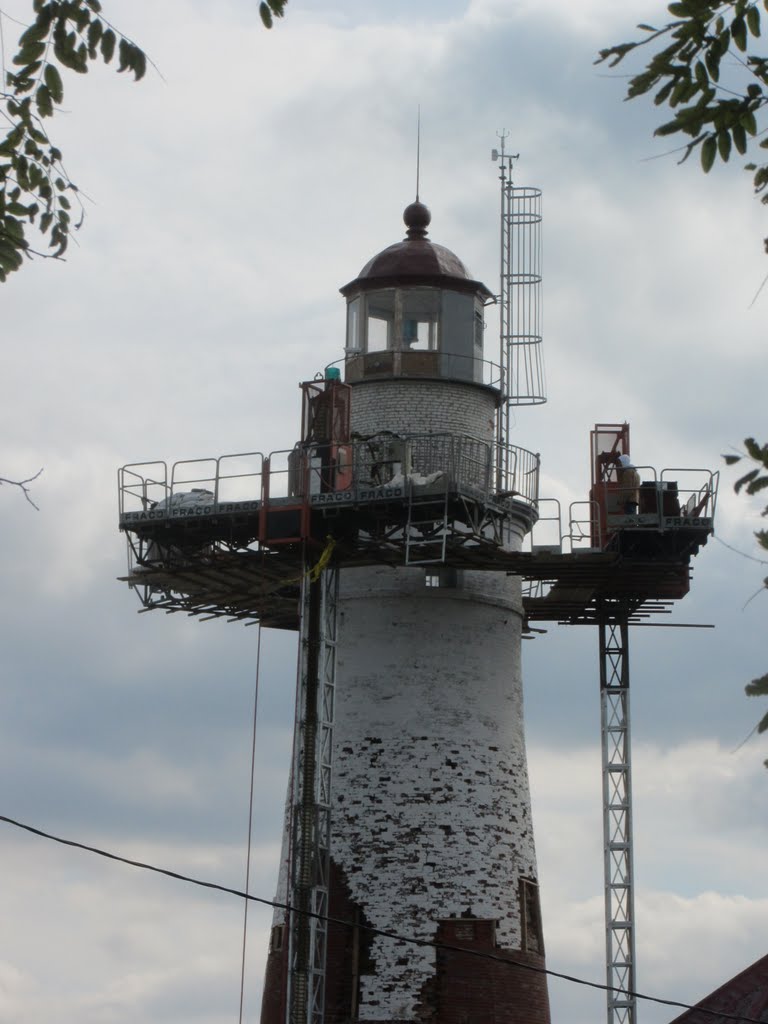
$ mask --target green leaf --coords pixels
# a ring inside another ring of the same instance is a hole
[[[732,140],[730,134],[727,129],[717,133],[717,146],[720,157],[723,162],[727,162],[730,156]]]
[[[704,58],[711,80],[715,82],[719,81],[719,68],[721,56],[719,52],[715,46],[710,46],[706,53]]]
[[[768,444],[761,446],[753,437],[749,437],[744,440],[744,445],[750,457],[760,462],[768,468]]]
[[[0,239],[0,267],[6,272],[11,272],[16,270],[23,264],[23,257],[21,252],[17,249],[5,244]]]
[[[7,235],[11,236],[11,241],[15,244],[25,247],[26,243],[24,237],[24,232],[22,223],[12,216],[5,216],[4,224]]]
[[[743,486],[749,484],[752,480],[756,478],[760,471],[759,469],[754,469],[749,472],[739,479],[734,485],[734,491],[738,494]]]
[[[689,87],[689,82],[685,78],[681,78],[676,82],[669,100],[670,106],[674,107],[686,100]]]
[[[23,124],[18,126],[9,131],[4,140],[0,144],[0,154],[7,155],[12,155],[25,135]]]
[[[259,13],[263,24],[267,29],[271,29],[273,25],[272,13],[267,2],[261,2],[259,6]]]
[[[87,73],[88,69],[88,50],[86,45],[83,41],[78,47],[75,54],[75,62],[72,69],[81,74]]]
[[[100,46],[102,57],[105,63],[109,63],[114,54],[116,43],[116,35],[110,28],[101,36]]]
[[[58,30],[54,32],[54,53],[57,59],[63,66],[76,71],[77,63],[77,58],[75,50],[75,46],[76,38],[73,33],[58,32]]]
[[[38,60],[45,53],[46,47],[46,43],[41,41],[31,41],[23,45],[13,59],[13,64],[20,66],[26,65]]]
[[[47,86],[43,84],[38,87],[35,98],[38,111],[41,117],[53,116],[53,106],[51,94]]]
[[[733,465],[741,461],[742,456],[738,455],[730,454],[724,454],[722,457],[728,466]]]
[[[711,169],[714,163],[715,158],[717,154],[717,143],[716,138],[712,135],[708,135],[702,144],[700,157],[702,169],[707,174]]]
[[[55,65],[47,63],[44,74],[44,81],[49,91],[53,101],[57,104],[61,104],[63,100],[63,83],[59,72]]]
[[[42,66],[42,60],[36,60],[23,67],[15,77],[16,85],[15,87],[17,90],[24,87],[28,81],[32,80]]]
[[[130,67],[132,63],[132,45],[125,39],[121,37],[119,44],[119,57],[118,72],[122,72]]]
[[[22,48],[29,43],[39,42],[45,40],[49,32],[52,12],[49,10],[45,16],[37,18],[35,22],[26,29],[19,39],[19,47]]]
[[[768,696],[768,674],[767,674],[753,680],[745,686],[745,693],[749,696]]]
[[[745,128],[740,124],[735,124],[731,130],[733,142],[740,155],[744,155],[747,150],[747,138]]]
[[[738,16],[731,22],[731,34],[734,42],[738,49],[745,53],[747,46],[747,31],[744,17]]]
[[[103,31],[103,25],[101,21],[97,20],[93,20],[89,26],[87,36],[89,55],[91,59],[96,59],[98,51],[98,45],[102,37]]]
[[[140,48],[136,47],[134,49],[134,58],[132,67],[135,77],[135,81],[138,81],[143,78],[146,72],[146,56]]]
[[[759,37],[761,29],[760,24],[760,15],[758,7],[756,5],[749,8],[746,13],[746,19],[748,28],[751,34],[755,37]]]
[[[740,119],[741,126],[752,136],[756,135],[757,131],[757,124],[754,113],[752,110],[745,112]]]
[[[672,90],[674,83],[670,81],[663,86],[654,97],[654,104],[658,106],[665,102],[668,98]]]

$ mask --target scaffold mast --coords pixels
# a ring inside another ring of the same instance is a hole
[[[631,765],[628,623],[624,610],[605,606],[599,626],[601,725],[605,903],[607,1008],[608,1024],[636,1024],[634,890]]]
[[[492,159],[499,162],[500,202],[500,261],[499,322],[500,364],[502,368],[502,399],[497,426],[499,442],[509,442],[511,406],[536,405],[547,401],[542,350],[541,266],[542,254],[541,227],[542,222],[541,191],[537,188],[515,186],[512,179],[513,165],[520,155],[505,153],[506,132],[499,132],[500,148],[492,150]]]
[[[289,922],[289,964],[287,1022],[291,1024],[323,1024],[329,904],[331,784],[333,730],[335,695],[338,569],[332,564],[309,567],[305,556],[305,573],[302,583],[299,649],[299,681],[294,740],[294,772],[292,789],[291,910]]]

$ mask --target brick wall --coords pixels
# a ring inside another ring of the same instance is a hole
[[[546,976],[530,968],[543,968],[543,957],[523,952],[509,953],[495,944],[495,922],[489,921],[460,919],[440,922],[436,935],[437,943],[473,951],[464,953],[455,949],[441,949],[437,955],[434,1024],[548,1024],[550,1019]],[[473,955],[476,951],[491,953],[495,959],[486,959]]]
[[[387,430],[397,433],[419,433],[444,432],[467,435],[489,441],[493,440],[495,419],[495,393],[476,385],[453,382],[395,378],[378,381],[363,381],[353,384],[351,422],[352,430],[361,434],[371,434],[381,430]]]

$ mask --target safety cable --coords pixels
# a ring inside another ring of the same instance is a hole
[[[245,889],[246,897],[249,893],[252,839],[256,742],[257,719],[259,688],[261,646],[262,636],[262,627],[259,621],[257,636],[256,669],[254,691],[251,754],[249,800],[247,839]],[[249,898],[244,899],[243,918],[242,955],[241,963],[239,1007],[239,1024],[242,1024],[243,1019],[247,937]]]
[[[348,928],[357,928],[371,935],[389,938],[412,945],[460,954],[501,963],[513,967],[602,991],[614,992],[657,1004],[687,1010],[695,1010],[699,1013],[742,1024],[765,1024],[756,1018],[737,1015],[675,1000],[665,999],[580,978],[550,969],[524,963],[493,953],[426,939],[422,939],[310,911],[302,911],[304,915]],[[143,862],[127,858],[111,852],[76,841],[59,837],[1,814],[0,821],[54,842],[98,855],[108,859],[209,889],[226,893],[253,902],[290,912],[294,910],[290,905],[250,894],[234,888],[196,878]]]
[[[326,538],[326,543],[324,548],[315,564],[306,568],[308,561],[307,551],[308,551],[306,537],[302,542],[302,564],[305,567],[300,575],[285,580],[280,583],[281,589],[290,584],[295,583],[300,583],[305,577],[309,578],[311,582],[317,582],[322,572],[327,566],[333,553],[336,543],[335,538],[329,534]]]

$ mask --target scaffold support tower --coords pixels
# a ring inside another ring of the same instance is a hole
[[[606,950],[607,1024],[636,1024],[635,973],[635,944],[630,721],[628,639],[627,616],[606,618],[599,622],[602,761]]]
[[[298,694],[295,739],[292,820],[290,945],[289,954],[290,971],[287,1007],[287,1024],[323,1024],[329,903],[331,784],[336,663],[338,570],[332,563],[322,571],[305,573],[302,583],[302,609],[299,651]]]

